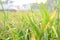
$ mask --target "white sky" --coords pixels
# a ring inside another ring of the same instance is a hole
[[[8,3],[8,6],[4,5],[7,6],[5,8],[9,7],[16,8],[15,6],[17,6],[17,5],[21,7],[22,8],[23,8],[22,5],[25,4],[36,3],[36,2],[37,1],[37,3],[41,3],[42,1],[44,3],[48,0],[8,0],[9,1],[13,1],[13,3]],[[8,1],[6,0],[1,0],[4,1]]]
[[[12,4],[19,5],[20,5],[32,3],[36,3],[36,0],[11,0],[15,2]],[[41,2],[45,3],[47,0],[37,0],[38,3],[42,3]]]

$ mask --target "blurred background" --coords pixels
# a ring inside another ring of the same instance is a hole
[[[31,9],[32,8],[34,10],[38,10],[38,6],[41,2],[45,4],[44,5],[48,7],[49,11],[53,10],[57,8],[57,1],[59,0],[2,0],[3,8],[4,6],[5,11],[27,11]],[[2,11],[2,7],[0,3],[0,11]]]

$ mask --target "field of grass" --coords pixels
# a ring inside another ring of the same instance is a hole
[[[57,17],[58,13],[57,10],[53,10],[52,12],[48,12],[48,8],[47,10],[46,8],[43,4],[41,5],[42,7],[41,11],[39,8],[40,11],[38,12],[36,11],[32,12],[32,10],[28,12],[4,12],[6,11],[0,12],[0,40],[60,40],[60,20],[58,15]],[[2,7],[4,11],[3,4],[2,6]]]
[[[23,12],[25,13],[21,12],[5,12],[7,13],[0,12],[0,40],[60,40],[59,36],[60,38],[60,29],[59,31],[60,27],[58,26],[57,25],[56,15],[57,13],[55,9],[52,13],[47,12],[47,11],[45,8],[44,10],[40,12],[36,12],[36,11],[32,13],[33,12],[26,12],[28,13]]]

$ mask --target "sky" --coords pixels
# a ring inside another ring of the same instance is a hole
[[[4,5],[5,9],[12,8],[16,9],[16,6],[18,6],[22,9],[23,9],[25,8],[21,5],[25,4],[36,3],[36,2],[37,1],[37,3],[41,3],[42,1],[44,3],[48,0],[7,0],[10,2],[11,1],[14,3],[8,3],[8,5],[6,4]],[[4,1],[8,1],[6,0],[1,0]],[[0,8],[1,10],[1,6],[0,4]],[[29,9],[29,4],[28,7]]]
[[[36,0],[11,0],[9,1],[14,1],[14,3],[12,4],[16,5],[20,5],[20,6],[24,4],[35,3],[36,3]],[[41,3],[42,2],[44,3],[48,0],[37,0],[37,3]]]

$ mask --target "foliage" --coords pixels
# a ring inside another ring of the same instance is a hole
[[[4,10],[3,12],[0,12],[0,40],[55,40],[56,39],[56,40],[59,40],[60,34],[59,34],[60,33],[59,30],[57,30],[57,26],[56,23],[57,23],[57,20],[56,20],[56,13],[58,12],[55,10],[51,13],[48,12],[48,9],[44,6],[44,4],[42,3],[40,4],[41,5],[42,9],[39,9],[41,11],[37,12],[37,11],[32,12],[32,10],[28,12],[5,12]],[[3,10],[5,9],[3,8],[3,4],[2,5]],[[60,28],[58,24],[58,27]],[[0,1],[1,2],[1,1]],[[39,5],[38,6],[39,6]],[[40,8],[40,7],[39,7]]]

